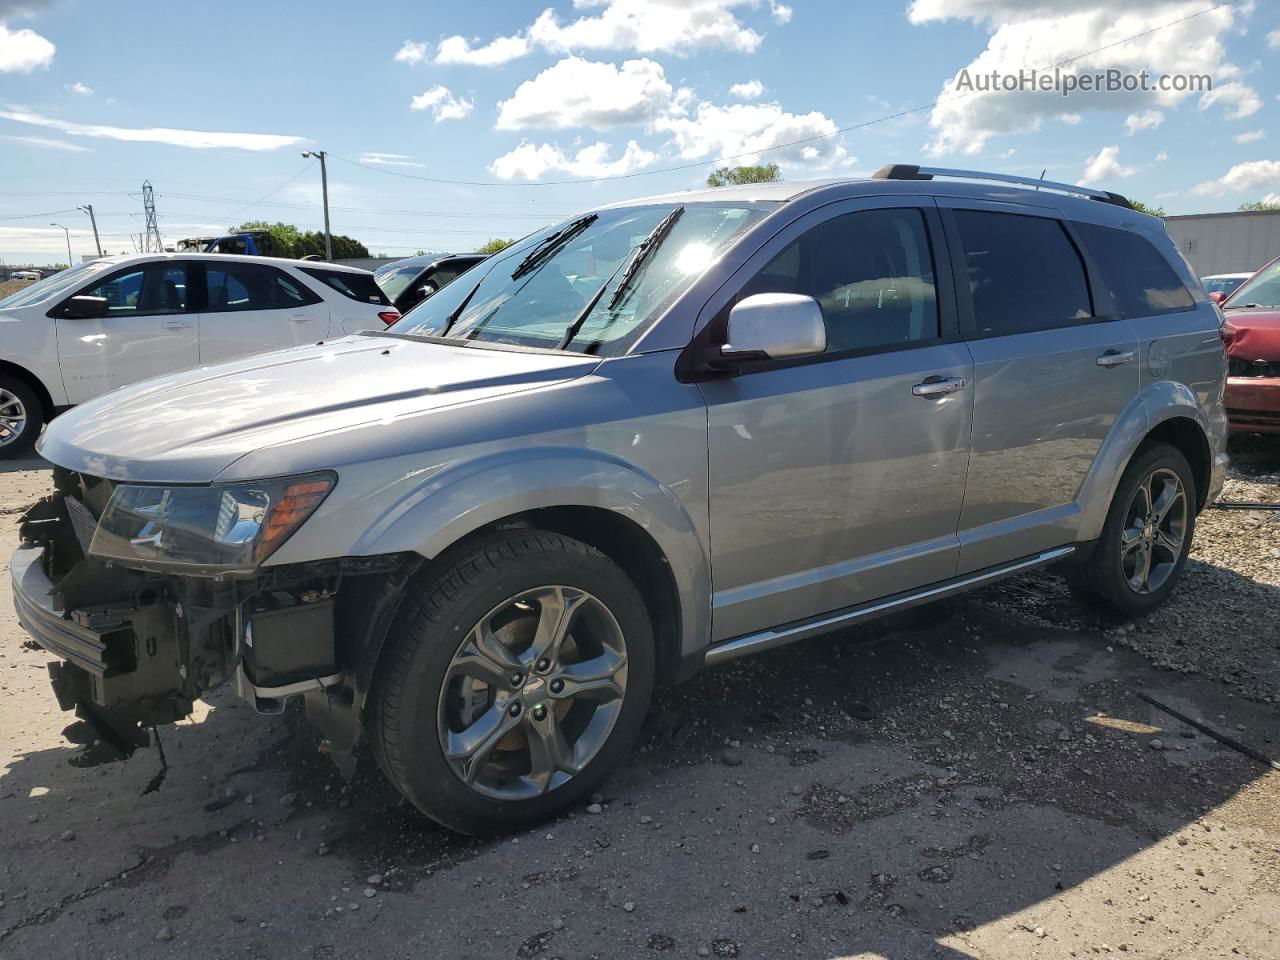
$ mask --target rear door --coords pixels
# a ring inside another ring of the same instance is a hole
[[[205,297],[199,312],[199,363],[206,364],[290,346],[316,342],[329,336],[330,312],[327,302],[301,280],[270,264],[215,259],[202,262],[205,285]]]
[[[975,571],[1071,543],[1076,531],[1081,487],[1113,423],[1138,394],[1140,366],[1134,330],[1116,311],[1100,282],[1092,281],[1078,236],[1055,212],[979,201],[939,199],[954,259],[961,324],[974,359],[973,436],[961,521],[959,574]]]
[[[199,362],[195,316],[192,310],[189,261],[166,260],[130,265],[75,291],[73,295],[101,296],[109,302],[106,316],[91,318],[67,317],[60,306],[53,311],[56,326],[59,361],[69,403],[79,404],[115,388],[163,374],[196,366]]]

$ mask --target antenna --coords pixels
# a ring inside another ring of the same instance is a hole
[[[145,239],[143,245],[143,252],[163,252],[163,243],[160,236],[155,207],[153,188],[148,180],[144,180],[142,187],[142,194],[145,222]]]

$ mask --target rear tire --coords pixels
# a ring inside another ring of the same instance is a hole
[[[1099,602],[1128,617],[1139,617],[1151,612],[1170,595],[1182,575],[1194,534],[1197,498],[1194,477],[1184,455],[1170,444],[1156,443],[1139,451],[1122,474],[1101,534],[1088,559],[1067,576],[1071,591],[1079,600]]]
[[[8,374],[0,374],[0,460],[12,458],[26,453],[39,435],[45,421],[44,407],[36,393],[26,381]]]
[[[370,708],[374,751],[390,780],[424,814],[454,831],[480,835],[521,830],[562,811],[596,788],[634,746],[649,702],[655,670],[653,633],[646,608],[635,585],[617,565],[595,548],[558,534],[534,529],[498,532],[470,546],[418,584],[422,591],[399,615],[381,663]]]

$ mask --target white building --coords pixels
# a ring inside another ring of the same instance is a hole
[[[1280,254],[1280,211],[1234,212],[1164,217],[1169,234],[1200,276],[1229,273],[1251,273]]]

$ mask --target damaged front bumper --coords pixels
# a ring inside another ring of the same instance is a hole
[[[260,568],[250,576],[208,578],[129,569],[88,555],[88,547],[110,483],[55,469],[55,493],[36,504],[20,521],[21,544],[11,557],[12,593],[19,622],[39,645],[59,659],[48,665],[54,691],[62,710],[74,710],[80,721],[64,731],[75,743],[96,743],[111,758],[124,758],[149,742],[148,728],[188,717],[201,694],[227,682],[262,714],[282,713],[289,697],[305,697],[308,715],[335,742],[334,759],[349,773],[371,668],[361,666],[375,654],[390,617],[383,586],[400,584],[414,560],[398,556],[341,559]]]

